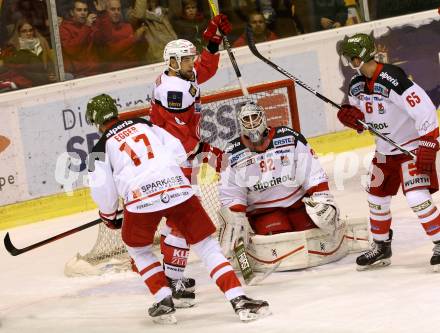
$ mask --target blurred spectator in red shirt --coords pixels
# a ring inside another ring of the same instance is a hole
[[[97,29],[95,24],[96,18],[96,14],[89,12],[87,3],[81,0],[74,0],[73,5],[70,11],[70,17],[63,20],[60,26],[60,35],[64,62],[65,72],[71,74],[77,78],[98,74],[100,70],[95,42]]]
[[[15,48],[11,45],[6,46],[2,46],[0,53],[0,93],[23,88],[27,88],[32,87],[32,81],[24,76],[17,70],[13,66],[9,66],[9,59],[14,56],[15,52]]]
[[[249,14],[249,18],[248,22],[252,30],[255,42],[255,43],[259,43],[278,39],[277,35],[271,31],[267,29],[266,21],[262,13],[256,12],[252,12],[254,13]],[[244,33],[233,43],[233,47],[238,47],[247,45],[247,41],[246,34]]]
[[[121,10],[121,0],[99,0],[95,2],[95,6],[98,11],[98,17],[96,23],[97,31],[97,38],[99,41],[97,45],[101,61],[103,64],[105,71],[114,71],[132,67],[141,64],[136,54],[135,49],[136,43],[141,40],[146,29],[143,25],[134,32],[132,27],[128,22],[123,22]]]

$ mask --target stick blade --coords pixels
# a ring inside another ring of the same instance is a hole
[[[6,249],[12,256],[16,256],[22,253],[21,252],[21,251],[15,247],[12,243],[10,239],[9,233],[7,232],[4,238],[4,244]]]
[[[280,266],[281,262],[282,261],[278,261],[277,263],[263,273],[264,274],[257,275],[247,283],[250,286],[254,286],[260,283],[264,280],[270,275],[274,272],[275,272],[278,267]]]

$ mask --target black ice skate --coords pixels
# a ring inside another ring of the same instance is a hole
[[[435,245],[433,249],[433,255],[431,258],[430,263],[433,267],[433,270],[437,272],[439,272],[440,270],[440,241],[437,241],[433,243],[435,244]]]
[[[191,278],[173,279],[167,277],[168,282],[170,287],[172,291],[172,295],[174,302],[176,308],[187,308],[191,307],[195,305],[195,280]]]
[[[160,324],[176,324],[178,319],[174,316],[175,310],[174,304],[171,296],[168,296],[158,303],[154,303],[153,306],[148,309],[148,313],[152,318],[153,322]]]
[[[234,310],[239,317],[241,321],[251,321],[271,314],[268,302],[261,300],[254,300],[244,295],[235,298],[230,301],[232,305]]]
[[[384,241],[380,241],[374,240],[371,246],[371,249],[365,252],[356,259],[357,266],[357,270],[361,271],[366,270],[372,268],[376,268],[390,265],[391,261],[390,259],[392,255],[391,244],[393,232],[390,228],[389,235],[389,239]]]

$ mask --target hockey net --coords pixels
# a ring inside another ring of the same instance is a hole
[[[248,88],[249,96],[244,96],[239,88],[226,89],[204,95],[201,99],[201,110],[202,118],[200,126],[201,140],[221,149],[224,149],[227,143],[239,135],[239,128],[237,120],[237,113],[243,104],[251,100],[265,109],[269,126],[279,126],[283,125],[291,127],[299,131],[299,122],[294,85],[290,79],[255,85]],[[91,250],[84,255],[78,254],[66,263],[64,272],[66,276],[99,275],[109,271],[114,272],[123,271],[130,268],[130,259],[121,238],[120,230],[111,230],[100,223],[96,241]],[[213,169],[206,164],[200,168],[201,171],[197,177],[197,189],[203,206],[217,227],[220,223],[217,214],[220,207],[217,190],[218,176]],[[124,119],[134,117],[149,117],[150,108],[145,108],[121,113],[119,118]],[[157,243],[160,238],[159,230],[165,221],[161,221],[155,239]]]

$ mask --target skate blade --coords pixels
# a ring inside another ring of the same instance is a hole
[[[240,320],[244,322],[248,322],[263,318],[272,314],[269,308],[269,306],[263,306],[255,313],[251,312],[249,309],[240,311],[238,314]]]
[[[363,271],[376,269],[391,265],[391,260],[389,259],[383,259],[373,263],[375,264],[367,265],[363,266],[357,265],[356,270],[359,271]]]
[[[174,314],[172,312],[171,314],[167,314],[155,317],[152,317],[152,321],[157,324],[164,325],[170,325],[177,324],[177,320]]]
[[[436,264],[438,265],[433,265],[432,267],[432,271],[435,273],[439,273],[440,271],[440,264]]]
[[[185,291],[188,292],[195,293],[195,286],[193,287],[185,288]]]
[[[176,308],[190,308],[194,306],[196,304],[195,299],[186,298],[182,298],[176,299],[178,298],[173,298],[174,306]]]

